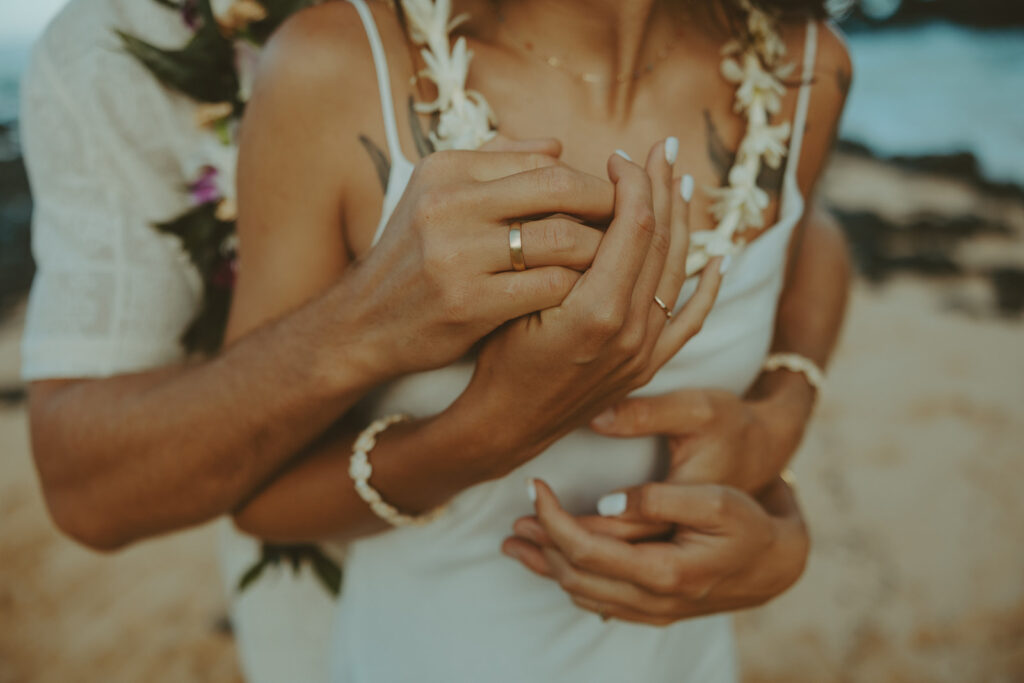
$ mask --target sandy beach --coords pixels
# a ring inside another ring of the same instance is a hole
[[[812,427],[796,462],[799,491],[815,540],[807,574],[794,589],[767,607],[740,615],[737,622],[746,683],[964,682],[1009,683],[1024,681],[1024,498],[1019,494],[1024,475],[1024,320],[1000,303],[1008,293],[993,274],[1024,267],[1024,204],[1019,197],[989,194],[962,181],[898,168],[852,154],[837,158],[823,187],[829,204],[842,213],[873,212],[891,221],[884,282],[856,281],[847,325]],[[24,405],[16,400],[0,409],[0,683],[85,681],[216,682],[239,680],[215,564],[213,532],[207,528],[143,544],[110,558],[88,553],[59,536],[48,520],[30,463]],[[1005,227],[943,242],[942,256],[957,266],[956,272],[922,274],[913,235],[899,230],[924,212],[949,217],[971,215],[981,224]],[[21,314],[15,312],[0,329],[0,388],[17,387],[17,351]]]

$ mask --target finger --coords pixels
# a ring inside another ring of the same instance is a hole
[[[602,515],[632,521],[652,521],[676,524],[707,533],[720,533],[735,524],[736,520],[744,518],[750,514],[750,504],[757,508],[757,503],[737,490],[720,485],[693,485],[658,483],[649,483],[610,494],[600,499],[598,506]]]
[[[674,577],[673,555],[676,547],[669,543],[648,543],[633,545],[620,540],[591,532],[584,528],[570,515],[563,510],[551,490],[542,481],[534,480],[537,516],[557,549],[565,556],[574,567],[611,578],[623,580],[651,589],[656,585],[667,585]]]
[[[674,156],[671,154],[673,145],[678,150],[678,140],[672,137],[654,145],[649,153],[645,167],[651,180],[652,194],[652,202],[656,220],[666,225],[670,224],[672,207],[672,193]]]
[[[498,273],[485,280],[480,293],[491,303],[492,323],[495,327],[507,321],[542,310],[559,306],[573,289],[582,274],[572,269],[555,266],[537,267],[521,272],[510,272]]]
[[[557,550],[545,547],[542,552],[553,577],[567,593],[574,597],[578,597],[622,607],[655,617],[672,615],[678,611],[678,601],[673,597],[655,594],[629,582],[610,578],[576,568]]]
[[[677,612],[673,615],[657,617],[622,606],[584,598],[572,597],[573,602],[582,609],[596,614],[606,620],[612,619],[655,626],[668,626],[678,621],[712,614],[716,614],[752,606],[751,602],[740,599],[716,599],[712,601],[696,601],[692,603],[679,603]]]
[[[487,183],[518,174],[564,165],[557,157],[536,150],[526,151],[509,151],[450,150],[429,155],[420,164],[429,165],[430,173],[440,173],[453,178],[468,178],[480,183]]]
[[[544,138],[521,140],[512,139],[498,132],[496,136],[480,147],[478,151],[497,152],[510,152],[542,154],[557,158],[561,156],[562,150],[562,144],[557,138]]]
[[[534,544],[510,537],[503,542],[501,550],[505,555],[517,560],[527,568],[540,576],[547,578],[554,578],[551,569],[540,548]]]
[[[656,227],[634,291],[631,310],[640,319],[656,326],[652,329],[660,331],[665,322],[665,312],[653,302],[658,290],[658,285],[662,278],[670,245],[671,201],[672,167],[668,164],[665,151],[667,140],[654,145],[649,153],[646,165],[646,169],[651,180],[652,200],[656,221]]]
[[[633,542],[663,539],[674,531],[674,525],[660,523],[638,522],[599,516],[581,516],[576,519],[582,527],[593,533],[600,534],[628,542]],[[517,536],[538,546],[554,546],[553,542],[537,518],[532,516],[518,519],[513,525],[514,532]]]
[[[696,290],[683,307],[673,317],[665,327],[656,344],[651,361],[657,367],[661,367],[670,359],[691,339],[700,331],[716,300],[722,279],[721,265],[723,260],[719,257],[712,260],[701,274]]]
[[[582,272],[590,267],[603,235],[601,231],[567,218],[554,217],[521,223],[521,242],[527,268],[550,266],[561,266]],[[509,238],[509,229],[503,227],[498,229],[486,228],[480,232],[480,250],[489,260],[492,273],[513,271]]]
[[[669,248],[661,280],[658,287],[658,294],[673,313],[686,277],[686,261],[689,245],[689,222],[690,202],[683,197],[683,188],[692,183],[692,178],[688,175],[681,180],[673,183],[669,193],[671,202],[670,221],[670,237]]]
[[[484,208],[485,216],[499,222],[507,222],[515,219],[563,213],[594,223],[606,223],[611,219],[615,205],[614,187],[607,181],[559,163],[538,163],[535,168],[509,173],[500,173],[467,189],[467,201]],[[508,170],[515,158],[500,166],[500,170]],[[520,155],[542,159],[553,160],[545,155]],[[487,161],[488,170],[498,162]],[[488,156],[503,157],[500,152]]]
[[[627,306],[648,253],[656,227],[651,196],[651,185],[649,177],[644,169],[614,153],[608,161],[609,176],[614,184],[614,217],[602,241],[590,272],[592,285],[588,290],[588,296],[592,296],[601,305],[608,305],[621,299],[624,292],[626,297],[620,304]]]
[[[616,437],[630,437],[656,435],[680,436],[692,433],[706,427],[715,417],[714,406],[706,391],[698,389],[686,389],[659,396],[627,398],[603,412],[592,420],[591,428],[600,434]]]
[[[764,509],[774,517],[791,517],[800,515],[800,509],[793,489],[782,477],[778,477],[767,486],[757,497]]]

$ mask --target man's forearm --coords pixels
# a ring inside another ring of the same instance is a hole
[[[200,523],[231,511],[261,486],[382,378],[374,374],[358,338],[346,338],[347,330],[360,330],[357,309],[339,313],[341,298],[333,290],[295,312],[245,337],[220,355],[208,361],[107,379],[36,382],[29,391],[33,449],[51,514],[66,533],[97,549],[113,549],[138,539]]]
[[[811,215],[802,239],[795,254],[779,304],[772,351],[800,354],[812,360],[822,368],[826,366],[837,341],[845,315],[851,270],[845,238],[836,220],[824,210],[816,209]],[[802,375],[788,371],[763,372],[750,391],[747,397],[759,402],[773,416],[769,422],[776,430],[773,436],[780,443],[774,452],[792,455],[799,444],[815,401],[815,391]],[[773,463],[781,470],[786,462]]]

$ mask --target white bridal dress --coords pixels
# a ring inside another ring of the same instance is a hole
[[[469,488],[454,498],[447,513],[429,526],[398,529],[351,543],[346,561],[343,594],[337,610],[332,652],[332,680],[336,683],[514,683],[673,682],[716,683],[736,680],[734,648],[729,617],[715,616],[658,628],[613,621],[606,623],[573,605],[556,583],[536,576],[499,552],[515,518],[532,512],[525,490],[526,477],[540,477],[551,485],[572,513],[593,513],[597,499],[616,488],[657,478],[662,446],[657,438],[612,440],[584,429],[574,432],[508,477]],[[780,220],[733,259],[716,304],[703,329],[639,394],[658,394],[684,387],[715,387],[743,393],[759,373],[773,335],[776,308],[782,285],[790,234],[803,212],[804,202],[796,183],[796,163],[786,169]],[[367,403],[373,416],[397,413],[433,415],[453,401],[468,384],[474,365],[468,360],[434,371],[408,376],[379,389]],[[385,54],[372,15],[362,0],[351,0],[363,20],[376,65],[392,167],[377,238],[381,235],[413,169],[400,147]],[[799,159],[810,91],[806,84],[800,90],[790,158]],[[809,23],[804,68],[810,74],[816,45],[815,26]],[[692,279],[683,291],[684,302],[697,284]]]

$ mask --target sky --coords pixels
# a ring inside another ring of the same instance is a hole
[[[42,30],[50,19],[60,8],[64,4],[64,0],[0,0],[0,45],[15,43],[23,44],[34,39]]]

